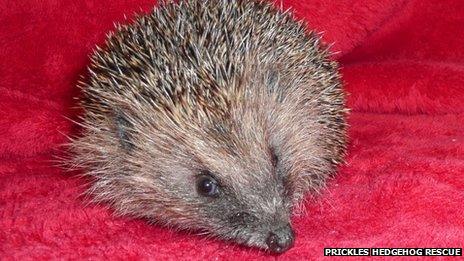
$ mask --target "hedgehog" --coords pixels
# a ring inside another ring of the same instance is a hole
[[[284,252],[293,246],[295,237],[290,218],[302,207],[306,195],[318,195],[343,161],[346,145],[346,119],[345,98],[337,63],[331,59],[329,48],[321,42],[321,37],[289,11],[262,0],[180,0],[162,2],[149,13],[138,15],[126,24],[118,25],[107,37],[104,47],[97,47],[91,57],[87,79],[78,86],[82,89],[79,103],[83,110],[80,120],[81,133],[70,142],[73,166],[83,169],[83,175],[90,178],[89,192],[93,200],[109,205],[116,214],[138,218],[175,229],[191,231],[277,254]]]

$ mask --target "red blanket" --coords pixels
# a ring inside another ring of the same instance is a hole
[[[350,119],[350,144],[347,162],[322,196],[307,203],[307,214],[294,219],[297,238],[294,248],[282,255],[281,259],[323,258],[323,247],[463,247],[464,233],[464,0],[290,0],[283,3],[283,7],[290,7],[313,28],[324,33],[324,41],[335,44],[331,47],[341,64],[352,113]],[[147,11],[153,7],[153,0],[75,1],[38,0],[20,1],[0,0],[0,259],[7,258],[111,258],[222,259],[257,259],[269,257],[266,253],[256,250],[146,224],[142,221],[113,216],[105,206],[88,205],[81,195],[85,187],[83,181],[54,167],[52,156],[75,130],[67,117],[75,117],[73,97],[77,91],[75,84],[89,62],[88,56],[95,44],[102,43],[106,33],[113,28],[113,22],[124,21],[124,13],[130,17],[136,11]]]

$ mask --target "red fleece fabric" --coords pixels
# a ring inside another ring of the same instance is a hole
[[[297,239],[294,248],[278,257],[284,260],[323,259],[323,247],[463,247],[464,235],[464,0],[289,0],[282,3],[284,8],[290,7],[316,31],[323,32],[324,42],[333,43],[334,58],[340,61],[350,109],[350,141],[347,163],[320,197],[308,200],[306,214],[294,218]],[[273,256],[261,251],[147,224],[143,221],[113,216],[105,206],[88,204],[81,195],[85,189],[84,181],[54,166],[53,156],[66,141],[66,135],[76,134],[76,129],[68,119],[76,116],[74,96],[78,94],[76,84],[89,61],[89,55],[96,44],[101,44],[115,22],[124,22],[124,15],[130,17],[136,12],[146,12],[154,6],[153,0],[74,1],[44,0],[14,1],[0,0],[0,259],[109,258],[198,259],[266,259]]]

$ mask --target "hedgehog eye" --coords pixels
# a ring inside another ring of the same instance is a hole
[[[207,174],[202,174],[204,175],[199,176],[197,180],[197,191],[200,195],[210,197],[214,197],[218,195],[219,191],[219,187],[217,182],[212,176]]]

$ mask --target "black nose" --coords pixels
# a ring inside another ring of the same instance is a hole
[[[268,236],[266,240],[266,243],[270,251],[277,254],[282,253],[286,251],[293,246],[294,240],[295,235],[290,225],[288,225],[281,228],[271,231]]]

